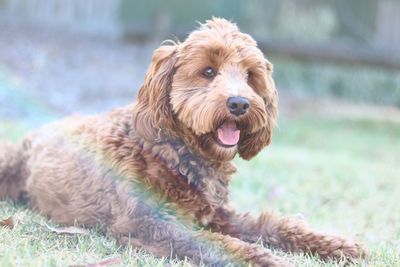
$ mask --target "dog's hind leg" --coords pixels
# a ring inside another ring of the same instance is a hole
[[[2,143],[0,146],[0,199],[3,199],[7,197],[15,200],[19,200],[23,197],[25,184],[26,172],[25,165],[26,161],[26,157],[22,147],[21,146],[9,143]]]

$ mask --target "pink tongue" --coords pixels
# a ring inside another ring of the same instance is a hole
[[[218,138],[219,140],[222,144],[232,146],[230,145],[235,145],[238,143],[240,136],[240,130],[238,130],[235,123],[231,122],[226,122],[217,130]]]

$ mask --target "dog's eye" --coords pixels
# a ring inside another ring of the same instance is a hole
[[[247,74],[247,81],[252,81],[253,77],[253,72],[252,71],[248,71]]]
[[[211,67],[207,67],[203,72],[203,76],[207,77],[208,78],[212,78],[216,76],[216,74],[217,74],[215,69]]]

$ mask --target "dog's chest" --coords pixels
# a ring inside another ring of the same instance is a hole
[[[166,138],[151,142],[145,141],[140,137],[130,135],[129,127],[119,127],[122,129],[107,139],[107,144],[104,149],[106,157],[114,159],[113,164],[119,175],[134,182],[135,191],[139,190],[146,196],[162,206],[166,206],[176,214],[181,215],[183,220],[194,221],[205,226],[212,220],[216,210],[227,202],[228,196],[228,184],[230,176],[236,169],[229,163],[212,163],[194,153],[179,140],[171,140]]]
[[[184,145],[178,141],[164,141],[154,144],[144,143],[142,152],[148,165],[143,175],[145,183],[151,186],[152,190],[157,191],[163,201],[170,204],[175,209],[177,214],[183,214],[190,219],[195,219],[202,225],[206,226],[212,219],[217,208],[222,206],[227,202],[228,194],[228,190],[229,174],[233,171],[233,167],[229,164],[213,164],[201,158],[197,155],[193,153]]]

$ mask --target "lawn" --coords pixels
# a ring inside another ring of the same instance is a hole
[[[281,116],[272,145],[251,161],[235,160],[239,170],[233,180],[231,187],[231,198],[238,210],[256,213],[262,210],[274,210],[280,214],[298,214],[304,217],[314,228],[334,233],[354,236],[365,244],[370,254],[368,261],[359,266],[400,266],[400,168],[400,124],[386,120],[384,116],[371,118],[359,118],[339,116],[322,116],[310,113],[293,116]],[[166,260],[159,260],[146,253],[129,248],[120,248],[111,237],[100,234],[94,229],[87,235],[60,235],[50,232],[46,224],[54,226],[50,221],[30,211],[27,207],[4,201],[0,203],[0,220],[12,216],[20,222],[14,229],[0,228],[0,266],[62,266],[86,264],[109,258],[121,258],[122,265],[153,266],[189,266],[189,263]],[[18,140],[27,129],[23,125],[8,123],[0,128],[0,138]],[[292,261],[298,266],[337,266],[333,263],[325,264],[312,257],[300,255],[288,255],[288,259]]]

